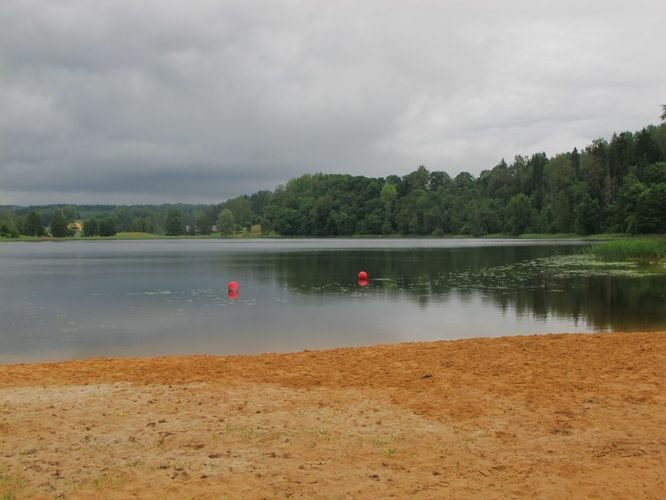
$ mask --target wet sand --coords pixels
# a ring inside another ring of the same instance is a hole
[[[124,498],[135,495],[144,498],[354,498],[358,497],[479,498],[662,498],[666,487],[666,334],[656,333],[528,336],[443,342],[399,344],[314,352],[225,357],[199,356],[132,359],[99,359],[61,363],[0,366],[0,498]]]

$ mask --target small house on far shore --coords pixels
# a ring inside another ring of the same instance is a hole
[[[81,233],[83,228],[82,227],[82,223],[79,221],[72,221],[74,222],[70,222],[67,226],[68,230],[74,233]]]

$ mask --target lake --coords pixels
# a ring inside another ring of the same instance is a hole
[[[418,239],[267,239],[259,240],[173,240],[7,243],[0,246],[0,363],[109,356],[135,356],[200,353],[227,354],[301,350],[395,342],[554,332],[627,331],[666,329],[666,274],[624,273],[602,267],[591,274],[582,269],[572,272],[568,263],[585,242],[546,240]],[[228,298],[226,284],[230,279],[240,282],[240,293],[236,300]],[[369,272],[368,286],[360,286],[356,277],[361,269]]]

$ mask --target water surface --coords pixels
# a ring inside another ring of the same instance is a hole
[[[666,327],[666,277],[662,274],[647,276],[553,272],[544,265],[550,257],[575,254],[583,242],[531,240],[357,240],[279,240],[173,240],[10,243],[0,245],[0,362],[51,360],[97,356],[128,356],[199,353],[224,354],[298,350],[379,343],[532,333],[662,329]],[[238,301],[227,297],[226,283],[232,279],[241,283]],[[361,288],[355,278],[361,269],[369,273],[368,285]]]

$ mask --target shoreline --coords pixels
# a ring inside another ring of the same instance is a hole
[[[328,347],[306,347],[302,349],[260,351],[256,352],[214,353],[193,352],[184,354],[113,355],[109,356],[93,355],[84,357],[58,358],[47,358],[31,360],[0,361],[0,388],[4,387],[6,380],[3,370],[41,368],[67,369],[65,365],[76,365],[80,368],[88,365],[98,367],[102,366],[107,363],[125,363],[129,365],[149,365],[153,363],[163,363],[176,362],[193,363],[199,360],[212,360],[218,362],[228,361],[236,362],[250,358],[271,358],[290,357],[307,354],[321,356],[343,354],[348,351],[359,351],[398,348],[397,346],[422,348],[439,345],[466,342],[495,341],[506,339],[529,337],[587,336],[602,335],[666,334],[666,330],[628,331],[619,331],[602,330],[595,331],[532,333],[520,333],[490,337],[481,336],[434,340],[415,340],[354,345],[348,345]]]
[[[291,239],[300,240],[318,239],[331,240],[342,239],[361,240],[365,239],[372,240],[403,240],[407,239],[430,240],[454,240],[461,239],[490,240],[494,239],[505,240],[527,240],[596,241],[608,241],[622,239],[636,239],[636,235],[617,233],[582,235],[563,233],[529,233],[518,235],[503,234],[499,233],[478,236],[457,234],[437,236],[429,235],[402,235],[398,234],[384,235],[319,236],[283,235],[233,235],[222,237],[218,235],[200,235],[190,236],[186,235],[170,236],[146,233],[136,236],[130,233],[126,235],[103,237],[93,236],[65,237],[61,238],[21,236],[17,238],[0,238],[0,243],[7,242],[31,242],[35,243],[52,242],[85,241],[144,241],[167,240],[273,240]],[[660,237],[659,233],[652,235],[640,235],[644,237]]]
[[[648,330],[646,331],[600,331],[576,332],[521,333],[491,337],[482,336],[435,340],[419,340],[395,342],[385,342],[363,345],[350,345],[316,348],[305,348],[297,350],[249,352],[245,353],[215,354],[196,352],[185,354],[125,355],[78,357],[58,359],[47,359],[11,361],[0,362],[0,389],[8,383],[8,371],[15,375],[31,368],[62,370],[67,371],[72,364],[88,373],[88,368],[93,367],[97,369],[109,363],[119,363],[131,366],[145,366],[155,363],[195,363],[199,360],[207,360],[236,363],[253,358],[276,360],[283,357],[311,356],[324,357],[364,351],[391,350],[403,347],[408,349],[413,348],[420,350],[438,346],[465,343],[497,342],[505,340],[532,338],[582,337],[616,335],[628,336],[635,335],[666,335],[666,330]],[[40,384],[49,384],[49,381],[41,381]],[[55,385],[61,382],[50,381]],[[137,382],[129,379],[126,382]]]
[[[225,356],[176,356],[145,358],[106,358],[0,366],[0,495],[23,497],[127,497],[193,496],[198,498],[284,496],[326,496],[525,497],[656,497],[666,489],[662,472],[666,467],[666,332],[533,335],[380,345],[289,353]]]

